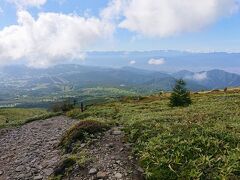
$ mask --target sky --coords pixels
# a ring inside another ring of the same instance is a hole
[[[233,52],[240,52],[240,15],[239,4],[240,0],[136,0],[0,0],[0,65],[12,63],[25,62],[28,66],[35,67],[48,67],[63,62],[85,59],[87,55],[86,51],[130,51],[169,50],[182,50],[202,52],[216,51]]]

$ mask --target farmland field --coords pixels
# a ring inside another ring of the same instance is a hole
[[[193,103],[190,107],[173,108],[169,107],[169,95],[165,94],[140,98],[140,100],[134,100],[126,98],[121,101],[117,102],[93,106],[89,107],[84,113],[80,113],[77,109],[68,112],[67,115],[75,118],[103,121],[110,123],[124,125],[128,139],[133,145],[133,152],[139,160],[140,166],[144,169],[147,179],[240,179],[240,94],[237,92],[216,92],[214,93],[208,93],[192,94]]]

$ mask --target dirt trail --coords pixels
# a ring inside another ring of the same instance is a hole
[[[4,129],[0,130],[0,180],[11,180],[20,179],[26,180],[31,179],[37,180],[46,179],[52,173],[54,168],[56,164],[61,158],[60,153],[60,149],[56,147],[62,135],[69,127],[73,125],[76,121],[75,121],[63,116],[59,116],[50,119],[38,121],[33,122],[22,126],[17,128],[8,129]]]
[[[104,135],[98,139],[95,139],[94,143],[93,143],[87,147],[85,147],[90,155],[93,161],[90,163],[83,169],[78,169],[77,167],[75,172],[74,172],[66,179],[71,180],[93,180],[97,179],[116,180],[142,180],[144,179],[142,175],[143,171],[140,167],[136,165],[136,161],[131,154],[131,144],[125,142],[125,136],[123,131],[121,127],[113,127],[112,129],[104,133]]]

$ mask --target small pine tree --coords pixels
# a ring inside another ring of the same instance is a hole
[[[173,87],[173,92],[171,94],[170,101],[170,105],[171,107],[184,106],[189,106],[192,102],[190,97],[190,93],[186,88],[186,83],[181,79],[179,80],[177,80],[174,89]]]

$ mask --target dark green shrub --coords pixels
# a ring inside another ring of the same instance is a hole
[[[61,102],[57,102],[53,104],[50,108],[51,111],[56,112],[66,112],[71,110],[74,109],[74,102],[72,102],[68,100]]]
[[[185,88],[186,84],[183,80],[179,79],[181,80],[177,80],[174,88],[172,93],[171,94],[170,101],[170,105],[171,107],[186,106],[190,105],[192,102],[190,96],[190,92]]]
[[[76,142],[77,141],[85,141],[85,140],[88,136],[89,135],[99,133],[104,131],[109,127],[105,124],[97,121],[91,121],[87,120],[89,121],[82,121],[75,125],[66,132],[63,136],[60,142],[60,146],[62,146],[65,150],[67,152],[71,152],[72,150],[72,144]]]

